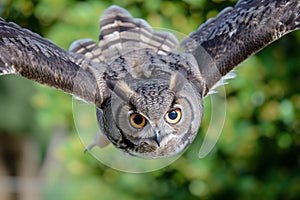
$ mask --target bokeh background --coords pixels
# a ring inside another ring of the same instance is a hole
[[[0,77],[0,200],[31,199],[62,199],[66,200],[97,199],[244,199],[300,199],[300,31],[290,34],[266,48],[240,65],[237,71],[238,76],[226,86],[227,102],[227,112],[225,125],[217,145],[209,155],[201,159],[197,157],[199,146],[192,145],[179,159],[169,166],[160,170],[143,174],[133,174],[120,172],[105,166],[88,154],[83,153],[84,148],[76,132],[72,112],[72,98],[66,94],[13,75]],[[98,24],[99,15],[109,6],[113,4],[119,5],[129,10],[133,16],[146,19],[152,26],[166,28],[188,34],[209,18],[216,16],[221,9],[235,4],[236,0],[175,0],[171,1],[157,0],[146,1],[136,0],[113,1],[103,0],[39,0],[32,1],[24,0],[0,0],[0,16],[7,20],[12,21],[37,33],[66,49],[75,40],[82,38],[90,38],[97,39],[99,29]],[[209,126],[209,118],[204,116],[203,127],[199,132],[198,141],[203,139],[205,127]],[[209,108],[204,115],[209,117]]]

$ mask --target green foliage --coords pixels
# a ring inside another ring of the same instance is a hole
[[[63,127],[71,134],[59,141],[52,156],[62,165],[53,165],[47,173],[42,186],[44,199],[158,199],[300,199],[300,97],[299,93],[300,61],[299,57],[300,35],[299,30],[271,45],[242,64],[237,71],[238,77],[230,82],[226,87],[227,99],[227,112],[225,125],[220,138],[212,153],[201,160],[197,156],[200,146],[194,145],[179,159],[171,165],[158,171],[145,174],[131,174],[119,172],[104,166],[88,154],[82,154],[83,148],[79,140],[72,120],[71,99],[68,95],[12,76],[0,78],[0,129],[4,132],[33,134],[50,138],[56,127]],[[125,7],[136,17],[145,18],[152,26],[172,29],[187,34],[194,30],[209,17],[213,17],[226,6],[234,5],[235,1],[217,0],[202,0],[166,1],[162,0],[146,1],[135,0],[113,1],[40,0],[41,1],[9,0],[0,3],[0,15],[46,37],[66,49],[75,39],[88,38],[98,39],[98,17],[111,3]],[[200,143],[209,124],[209,110],[208,108],[196,144]]]

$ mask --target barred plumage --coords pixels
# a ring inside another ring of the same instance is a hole
[[[100,29],[99,42],[98,44],[89,39],[85,39],[76,41],[71,45],[70,50],[71,52],[75,52],[86,56],[94,61],[104,61],[109,62],[109,60],[113,60],[117,57],[124,54],[129,51],[149,48],[158,54],[165,55],[177,48],[179,43],[175,36],[167,32],[154,32],[149,24],[145,21],[141,19],[134,19],[126,10],[116,6],[112,6],[103,13],[100,19]]]

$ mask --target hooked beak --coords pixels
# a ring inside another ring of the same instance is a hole
[[[161,141],[162,137],[161,139],[161,135],[160,131],[159,131],[155,132],[155,134],[154,139],[158,146],[159,148],[160,146]]]

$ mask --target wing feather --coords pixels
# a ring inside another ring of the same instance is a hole
[[[209,77],[204,77],[210,89],[221,77],[225,75],[240,63],[269,44],[286,34],[292,31],[300,28],[300,0],[240,0],[235,7],[224,9],[216,18],[208,20],[207,22],[200,26],[198,30],[192,33],[180,43],[186,52],[192,53],[196,58],[200,67],[200,71],[204,74],[209,74]],[[201,56],[204,50],[211,56],[211,65],[217,66],[218,71],[208,66],[201,67]]]
[[[36,34],[13,23],[9,23],[0,18],[0,74],[14,73],[46,85],[59,89],[76,96],[86,101],[100,106],[103,101],[104,95],[96,79],[93,72],[89,70],[93,64],[80,55],[71,54],[47,40]]]
[[[177,48],[179,43],[176,37],[172,34],[168,32],[160,31],[155,32],[147,22],[141,19],[137,19],[132,17],[129,12],[122,8],[114,5],[106,9],[102,14],[100,18],[100,26],[99,45],[89,39],[75,41],[71,46],[70,51],[82,54],[94,61],[107,61],[112,60],[120,55],[124,55],[128,51],[148,48],[157,53],[164,55]]]

